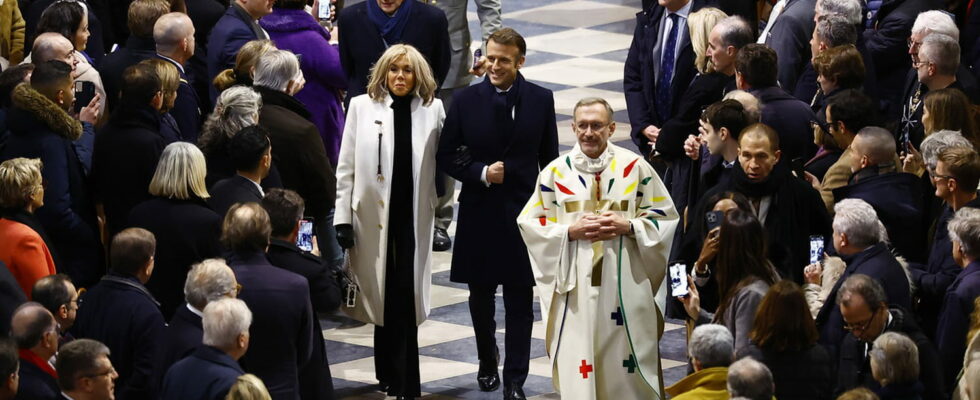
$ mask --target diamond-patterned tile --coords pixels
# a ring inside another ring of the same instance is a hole
[[[623,66],[619,63],[589,58],[573,58],[566,60],[524,68],[520,71],[526,79],[536,82],[551,82],[576,87],[584,87],[612,81],[623,81]],[[620,92],[617,96],[623,96]]]
[[[526,38],[527,47],[532,49],[537,48],[551,52],[573,56],[589,56],[615,50],[628,49],[632,40],[632,35],[613,33],[596,30],[579,28],[555,33]],[[623,67],[619,65],[620,73]]]
[[[538,8],[504,14],[505,20],[519,20],[576,28],[607,24],[620,21],[633,20],[637,12],[636,8],[605,4],[592,1],[567,1]]]

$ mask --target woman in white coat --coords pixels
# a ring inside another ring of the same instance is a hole
[[[435,98],[436,84],[431,70],[423,56],[412,46],[399,44],[389,47],[372,69],[366,94],[355,97],[350,103],[337,166],[337,192],[335,223],[339,245],[349,251],[350,267],[360,288],[354,307],[345,309],[355,318],[375,325],[375,365],[377,378],[389,395],[401,398],[412,398],[421,396],[418,358],[417,327],[428,316],[434,205],[436,201],[436,150],[445,115],[441,101]]]

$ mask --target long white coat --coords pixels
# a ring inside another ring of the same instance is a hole
[[[415,198],[412,204],[390,204],[394,137],[392,100],[389,95],[384,102],[375,102],[365,94],[353,98],[349,107],[338,160],[336,209],[334,219],[335,225],[352,224],[355,236],[355,245],[349,251],[351,269],[361,289],[354,308],[341,307],[353,318],[383,327],[388,219],[390,207],[414,207],[416,240],[414,285],[416,323],[420,324],[426,319],[430,309],[431,257],[431,242],[433,235],[434,210],[437,199],[435,186],[436,152],[445,114],[441,101],[436,99],[428,106],[423,105],[421,99],[416,97],[411,103],[412,133],[412,172]],[[378,176],[379,156],[381,172]]]

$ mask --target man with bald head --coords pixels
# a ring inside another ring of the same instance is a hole
[[[57,380],[57,373],[48,361],[58,352],[58,326],[52,314],[40,304],[35,302],[29,302],[20,306],[13,315],[11,325],[11,335],[15,341],[19,350],[20,364],[20,382],[16,399],[45,400],[59,398],[60,391]]]
[[[72,67],[72,77],[77,81],[91,82],[95,86],[99,107],[99,116],[101,115],[101,111],[105,109],[106,97],[102,78],[99,72],[90,64],[80,61],[79,57],[84,57],[76,53],[73,43],[61,34],[56,32],[48,32],[40,35],[34,41],[29,61],[36,65],[51,60],[63,61]]]
[[[172,63],[178,70],[180,74],[180,82],[177,92],[177,100],[169,113],[174,117],[180,130],[181,139],[192,143],[196,142],[202,122],[201,115],[200,101],[197,94],[191,84],[184,66],[195,53],[195,28],[190,18],[185,13],[173,12],[164,15],[157,20],[153,28],[153,38],[156,48],[156,57]]]
[[[59,33],[53,32],[46,32],[38,36],[34,42],[31,53],[31,62],[36,64],[51,60],[59,60],[64,62],[71,66],[73,73],[76,69],[78,61],[75,57],[75,51],[74,46],[69,40]]]
[[[828,238],[830,234],[830,221],[818,192],[802,179],[794,176],[786,164],[778,162],[783,156],[780,147],[780,138],[774,129],[764,124],[758,123],[745,128],[739,136],[738,161],[732,173],[732,180],[716,186],[705,194],[695,209],[699,218],[712,208],[714,204],[708,204],[708,199],[727,190],[742,193],[750,200],[753,210],[766,229],[769,240],[769,257],[782,277],[801,283],[803,279],[803,268],[809,264],[809,246],[811,236]],[[700,248],[703,237],[689,238]]]
[[[927,256],[925,233],[928,227],[925,210],[926,205],[919,178],[915,175],[899,171],[895,163],[896,147],[894,136],[883,128],[871,126],[859,131],[850,145],[852,174],[848,185],[833,190],[835,203],[846,198],[855,198],[864,200],[874,208],[885,227],[892,244],[897,252],[908,260],[923,261]]]

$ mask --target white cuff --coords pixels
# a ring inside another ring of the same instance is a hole
[[[488,166],[484,166],[484,167],[481,174],[481,180],[485,186],[489,187],[490,183],[487,178],[488,168]]]

